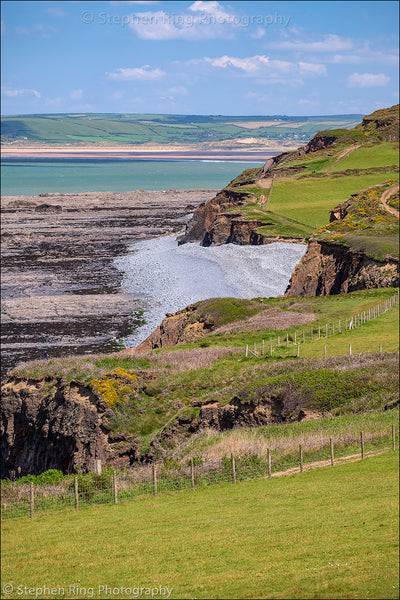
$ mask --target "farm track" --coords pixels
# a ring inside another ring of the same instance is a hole
[[[334,461],[334,466],[337,466],[339,464],[345,464],[351,462],[356,462],[362,459],[359,453],[355,454],[349,455],[343,457],[335,458]],[[331,465],[330,459],[328,460],[320,461],[316,461],[309,463],[305,463],[303,466],[303,472],[311,470],[318,468],[326,467]],[[271,477],[277,477],[295,474],[301,472],[300,467],[295,467],[289,469],[271,474]],[[387,449],[377,452],[373,452],[369,451],[364,453],[364,458],[378,456],[389,450]]]
[[[397,185],[391,188],[390,188],[383,193],[381,197],[381,202],[387,211],[397,217],[399,217],[399,211],[392,207],[387,204],[388,199],[399,191],[399,185]]]

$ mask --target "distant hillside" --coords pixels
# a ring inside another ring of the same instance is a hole
[[[352,127],[361,120],[362,114],[297,117],[291,117],[278,115],[262,116],[224,116],[136,114],[95,114],[53,114],[9,116],[1,118],[1,139],[3,143],[19,141],[28,141],[59,144],[108,142],[125,144],[164,143],[202,143],[245,139],[245,138],[278,140],[282,141],[291,140],[306,141],[323,128],[338,127],[344,130]]]

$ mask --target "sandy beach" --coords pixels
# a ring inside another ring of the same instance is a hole
[[[299,145],[299,142],[282,142],[266,141],[261,144],[254,142],[251,138],[240,142],[224,143],[219,142],[207,145],[150,144],[136,145],[88,144],[54,145],[24,142],[4,144],[1,147],[1,154],[3,158],[112,158],[161,160],[265,160],[269,155],[296,149]]]

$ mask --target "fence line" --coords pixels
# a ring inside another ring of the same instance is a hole
[[[94,504],[117,504],[121,502],[134,499],[142,495],[158,495],[163,492],[190,489],[194,490],[202,487],[224,483],[235,483],[246,480],[265,479],[284,474],[301,473],[305,470],[327,465],[332,466],[351,458],[358,452],[360,460],[377,452],[395,450],[395,425],[391,425],[389,432],[383,432],[378,436],[363,433],[340,436],[335,440],[331,437],[318,447],[307,447],[307,442],[298,445],[298,449],[287,453],[267,448],[265,455],[235,456],[232,452],[229,457],[211,460],[206,464],[197,464],[192,456],[187,464],[176,467],[169,467],[160,463],[154,464],[138,479],[133,479],[135,470],[118,473],[114,471],[108,479],[103,476],[93,475],[92,485],[81,476],[75,476],[58,484],[44,486],[14,482],[2,482],[2,519],[25,517],[35,518],[37,515],[67,508],[77,511]],[[350,440],[342,441],[350,435]]]
[[[350,317],[329,323],[321,324],[315,330],[312,325],[308,334],[304,329],[300,332],[294,332],[293,336],[287,333],[285,339],[286,348],[295,347],[297,351],[296,356],[300,358],[300,344],[304,344],[318,339],[327,338],[340,334],[344,332],[353,330],[365,324],[392,309],[399,304],[399,292],[396,292],[394,295],[369,309],[360,313],[350,316]],[[254,341],[252,350],[247,343],[245,349],[245,358],[252,357],[267,356],[272,357],[275,350],[282,347],[281,334],[275,338],[271,338],[266,342],[262,340],[259,351],[256,343]],[[381,341],[379,347],[379,352],[383,353]],[[324,350],[324,357],[327,357],[326,344]],[[351,355],[351,344],[349,344],[349,355]],[[268,347],[269,353],[265,352]]]

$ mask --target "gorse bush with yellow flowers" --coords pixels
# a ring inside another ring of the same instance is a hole
[[[106,373],[99,378],[91,381],[93,388],[107,404],[112,410],[117,409],[119,405],[138,397],[139,386],[137,376],[131,372],[118,367],[112,371]]]
[[[361,250],[377,260],[384,260],[389,256],[397,261],[399,254],[398,241],[399,225],[398,218],[386,210],[380,199],[384,191],[394,184],[392,180],[385,186],[375,187],[361,192],[346,202],[347,215],[342,219],[336,220],[325,226],[318,229],[311,238],[353,247],[357,245],[354,249]],[[362,248],[358,246],[357,237],[362,241]]]

